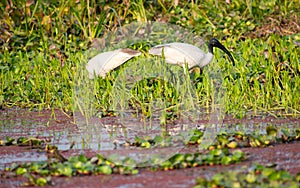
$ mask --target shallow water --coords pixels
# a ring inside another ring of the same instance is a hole
[[[128,141],[134,141],[136,136],[143,138],[147,136],[153,138],[157,135],[162,135],[165,130],[159,126],[154,126],[150,129],[145,128],[145,126],[141,127],[141,122],[136,119],[126,120],[128,127],[125,128],[120,125],[120,121],[116,118],[112,117],[90,119],[88,127],[81,118],[77,118],[76,125],[73,119],[66,116],[59,111],[52,112],[48,111],[39,112],[35,111],[29,111],[22,109],[12,109],[10,110],[4,110],[0,111],[0,139],[4,140],[8,136],[14,138],[22,137],[48,138],[50,144],[57,146],[59,150],[69,150],[72,143],[75,143],[72,149],[82,153],[86,150],[93,151],[106,155],[119,154],[123,157],[127,156],[133,158],[138,161],[143,162],[151,159],[151,156],[162,156],[167,157],[182,150],[185,145],[174,145],[168,148],[159,148],[147,150],[120,146]],[[300,119],[285,119],[263,118],[254,118],[243,120],[225,120],[222,125],[218,125],[215,129],[215,133],[220,132],[233,132],[240,131],[248,133],[258,132],[264,135],[266,126],[272,125],[281,129],[292,129],[299,128],[300,123]],[[33,149],[17,152],[2,152],[0,166],[2,169],[9,164],[14,162],[43,161],[47,160],[47,156],[46,152]],[[182,121],[169,126],[167,130],[169,134],[177,135],[190,128],[182,126]],[[208,121],[198,121],[198,125],[210,126]],[[153,121],[151,125],[159,125],[159,121]],[[55,120],[53,117],[55,113]]]

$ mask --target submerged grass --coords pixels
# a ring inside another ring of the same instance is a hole
[[[187,2],[181,2],[177,4],[172,1],[151,1],[147,2],[135,1],[119,4],[114,1],[107,3],[103,1],[98,2],[92,1],[36,1],[32,3],[23,1],[13,2],[2,2],[0,8],[3,13],[0,17],[1,30],[0,46],[0,104],[1,108],[16,106],[42,109],[47,108],[60,108],[66,111],[73,111],[73,100],[77,98],[74,90],[80,81],[89,91],[92,86],[95,93],[86,97],[95,97],[97,109],[108,111],[113,103],[113,87],[116,76],[123,69],[113,72],[105,79],[99,78],[91,85],[78,77],[78,70],[83,67],[87,60],[86,52],[89,47],[96,45],[94,38],[103,36],[106,32],[126,23],[149,20],[164,21],[190,29],[196,34],[201,36],[206,40],[213,36],[222,39],[225,46],[229,48],[236,60],[235,66],[229,64],[220,52],[216,50],[214,62],[200,73],[196,71],[189,77],[195,86],[199,99],[198,103],[201,108],[209,109],[214,99],[211,87],[211,70],[216,70],[216,65],[221,68],[222,74],[218,76],[226,89],[224,109],[226,113],[241,117],[250,112],[255,115],[266,113],[274,116],[283,115],[300,115],[300,58],[299,43],[300,37],[296,27],[290,27],[270,33],[271,32],[261,33],[262,38],[253,38],[254,29],[263,27],[265,17],[272,17],[287,19],[291,17],[299,17],[298,13],[300,5],[298,1],[281,1],[277,0],[265,1],[234,1],[227,5],[225,1]],[[164,89],[165,95],[171,96],[170,106],[178,102],[177,95],[170,90]],[[147,57],[148,40],[145,44],[131,45],[132,48],[141,49]],[[137,96],[149,95],[143,89],[138,91]],[[153,88],[160,89],[159,84],[154,84]],[[300,22],[294,22],[289,25],[296,25]]]

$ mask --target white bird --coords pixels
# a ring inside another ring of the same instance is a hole
[[[229,57],[233,64],[234,64],[234,60],[232,56],[228,50],[216,39],[212,38],[208,44],[208,48],[209,52],[207,53],[206,53],[197,47],[193,45],[185,43],[176,43],[178,42],[173,43],[163,44],[152,47],[149,51],[149,54],[160,56],[164,56],[167,63],[181,65],[185,70],[185,64],[187,64],[189,69],[191,69],[197,66],[198,66],[202,68],[207,65],[212,61],[213,57],[213,48],[215,47],[219,48],[225,52]]]
[[[112,51],[101,53],[97,55],[88,61],[88,65],[87,63],[86,68],[88,70],[90,79],[93,79],[95,75],[98,76],[98,75],[104,78],[109,71],[114,69],[118,67],[123,64],[130,59],[141,54],[141,52],[127,48],[122,48],[124,49],[120,49]]]

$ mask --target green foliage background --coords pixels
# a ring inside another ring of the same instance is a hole
[[[196,34],[202,37],[207,41],[212,37],[217,37],[227,46],[234,55],[237,63],[234,67],[230,66],[223,60],[218,61],[224,73],[224,81],[228,89],[226,99],[226,112],[241,117],[250,111],[256,114],[264,112],[275,116],[282,115],[300,115],[300,52],[299,48],[300,38],[300,2],[296,0],[248,0],[244,1],[238,0],[226,2],[217,0],[199,1],[164,1],[160,0],[150,1],[143,1],[139,0],[129,1],[62,0],[10,1],[0,1],[0,104],[1,108],[16,106],[42,109],[47,108],[60,108],[66,111],[72,111],[72,90],[75,81],[74,76],[78,67],[83,64],[84,52],[91,47],[94,39],[102,36],[107,32],[127,23],[136,22],[157,21],[175,24],[191,30]],[[110,77],[103,80],[99,78],[96,87],[99,91],[95,95],[99,102],[98,107],[103,110],[107,110],[109,105],[110,88],[114,78]],[[203,73],[193,76],[204,109],[211,102],[209,90],[205,87],[205,69]]]

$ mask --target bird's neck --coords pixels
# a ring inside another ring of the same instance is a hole
[[[210,52],[206,54],[205,55],[205,56],[199,65],[200,69],[201,68],[207,65],[211,62],[213,58],[213,54]]]
[[[208,45],[208,49],[209,53],[213,54],[213,46],[210,42]]]

